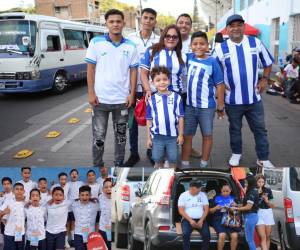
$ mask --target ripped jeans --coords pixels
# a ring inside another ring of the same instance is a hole
[[[95,167],[103,167],[104,165],[103,159],[104,147],[107,129],[108,124],[109,114],[112,113],[113,126],[114,134],[114,161],[115,165],[122,165],[124,160],[125,153],[126,139],[127,126],[128,118],[128,110],[125,104],[105,104],[101,103],[98,105],[93,107],[92,119],[93,141],[93,163]]]

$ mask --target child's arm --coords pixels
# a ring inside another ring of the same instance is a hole
[[[152,120],[147,120],[147,142],[146,144],[148,149],[152,148],[152,139],[150,130],[152,125]]]
[[[217,111],[218,117],[219,119],[223,119],[225,115],[224,108],[225,104],[224,106],[225,87],[225,85],[223,82],[222,84],[218,84],[216,87],[217,91]]]
[[[2,211],[0,211],[0,218],[1,220],[4,215],[5,217],[5,215],[10,213],[10,208],[8,206]]]
[[[182,145],[184,141],[184,135],[183,137],[184,129],[184,117],[180,116],[182,117],[179,117],[179,124],[178,126],[179,130],[178,128],[179,132],[178,130],[179,133],[177,139],[177,141],[178,145]]]

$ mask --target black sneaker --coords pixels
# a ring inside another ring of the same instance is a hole
[[[124,167],[132,167],[140,161],[140,158],[138,154],[131,154],[127,161],[125,162]]]
[[[146,154],[148,158],[152,165],[153,167],[155,164],[155,163],[152,158],[152,150],[151,149],[147,149],[147,150]]]

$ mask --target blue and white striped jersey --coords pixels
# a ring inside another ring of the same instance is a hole
[[[215,58],[211,57],[205,58],[207,59],[196,58],[194,54],[192,53],[187,55],[187,68],[188,72],[187,91],[187,99],[186,104],[197,108],[216,108],[215,95],[215,87],[223,82],[223,73],[219,64]]]
[[[170,81],[169,90],[174,91],[180,93],[183,91],[182,76],[184,74],[185,66],[180,64],[177,56],[176,51],[171,51],[166,48],[155,54],[153,60],[151,61],[150,59],[152,51],[152,49],[148,48],[145,53],[140,62],[140,67],[150,71],[152,67],[159,66],[166,66],[170,72],[171,74]],[[183,52],[182,54],[182,58],[185,63],[186,60],[186,56]],[[155,90],[154,86],[150,86],[153,91]]]
[[[216,46],[214,54],[221,64],[222,64],[224,73],[224,81],[227,87],[226,92],[225,103],[234,105],[255,103],[261,100],[261,97],[257,90],[258,76],[258,60],[260,59],[264,68],[270,66],[274,61],[273,57],[260,40],[251,36],[244,36],[243,40],[239,44],[235,43],[229,39]]]
[[[184,115],[183,105],[181,97],[178,93],[170,91],[169,94],[160,94],[157,92],[151,96],[148,103],[146,113],[146,120],[152,120],[152,124],[151,131],[152,135],[156,134],[170,136],[178,136],[178,121],[179,117],[183,117]]]

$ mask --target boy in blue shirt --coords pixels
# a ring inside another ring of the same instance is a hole
[[[212,147],[213,141],[212,135],[213,133],[213,121],[216,108],[217,110],[218,116],[221,120],[224,116],[224,100],[225,86],[223,83],[223,74],[219,65],[216,59],[207,55],[209,48],[207,36],[204,32],[199,31],[194,33],[191,38],[191,48],[193,53],[188,54],[187,59],[187,69],[188,73],[187,88],[187,99],[185,112],[184,141],[182,153],[182,166],[189,166],[189,158],[191,153],[192,139],[196,132],[199,123],[201,130],[203,139],[202,142],[202,153],[200,167],[207,167]],[[217,93],[217,105],[215,98],[215,90]]]
[[[180,96],[178,93],[167,90],[170,83],[170,74],[167,68],[159,66],[153,68],[150,73],[153,83],[157,90],[157,92],[152,95],[148,102],[146,115],[147,123],[147,147],[152,149],[152,159],[154,160],[156,168],[162,167],[165,159],[165,151],[169,162],[169,166],[175,168],[178,158],[178,145],[183,145],[183,136],[184,118],[183,104]]]

